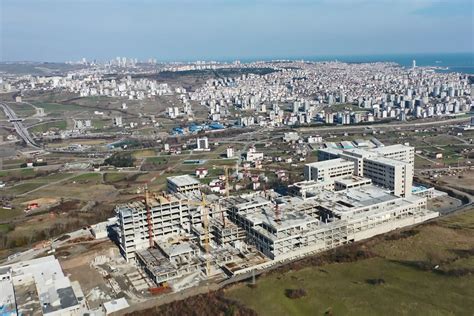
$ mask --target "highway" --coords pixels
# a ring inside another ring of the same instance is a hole
[[[9,120],[13,125],[14,126],[17,133],[26,143],[28,145],[35,148],[40,148],[34,141],[29,134],[28,130],[26,128],[23,124],[21,119],[17,117],[15,113],[7,104],[3,103],[0,102],[0,105],[7,116]]]
[[[401,123],[389,123],[365,125],[349,125],[339,126],[303,127],[296,129],[296,131],[303,132],[325,131],[345,130],[364,129],[384,129],[399,128],[402,130],[408,128],[416,128],[431,127],[440,125],[459,124],[465,123],[469,122],[470,117],[460,117],[456,118],[453,118],[442,120],[423,122],[412,121]]]

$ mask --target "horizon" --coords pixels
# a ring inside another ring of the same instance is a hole
[[[1,61],[43,61],[47,62],[74,61],[84,57],[90,60],[109,60],[119,55],[141,59],[155,58],[161,61],[216,60],[243,59],[279,59],[313,57],[467,53],[474,53],[474,42],[472,38],[473,4],[471,0],[400,0],[396,1],[302,0],[297,1],[281,0],[245,0],[241,1],[207,0],[198,1],[180,0],[139,1],[123,0],[65,0],[1,0]],[[439,52],[441,46],[445,52]]]
[[[156,59],[157,63],[192,63],[200,61],[209,62],[219,62],[221,63],[239,61],[243,63],[259,62],[280,61],[288,60],[289,61],[314,61],[312,62],[325,61],[358,62],[360,61],[351,61],[350,59],[377,57],[385,58],[390,57],[396,57],[415,58],[425,56],[425,57],[458,56],[468,56],[473,58],[469,61],[474,64],[474,52],[464,51],[460,52],[419,52],[372,54],[345,54],[323,55],[297,56],[248,56],[232,57],[202,58],[195,58],[175,60],[171,59],[161,59],[161,60],[154,56],[150,56],[142,59],[137,58],[139,62],[146,62],[151,58]],[[77,62],[81,61],[82,57],[76,60],[0,60],[0,63],[60,63]],[[93,61],[101,63],[113,60],[117,57],[136,58],[135,56],[121,56],[115,55],[108,58],[101,59],[91,58],[92,59],[86,58],[87,62],[91,62]],[[390,60],[373,60],[379,62],[390,62]],[[338,60],[338,58],[344,59],[346,60]]]

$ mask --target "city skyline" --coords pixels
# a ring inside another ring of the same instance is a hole
[[[145,60],[151,57],[164,61],[175,60],[222,59],[295,58],[309,56],[333,56],[473,52],[474,44],[472,39],[473,5],[471,1],[462,0],[448,1],[421,0],[417,1],[290,1],[282,0],[230,1],[208,0],[198,2],[185,0],[175,1],[89,1],[25,0],[17,1],[3,0],[1,6],[1,61],[58,61],[77,60],[81,58],[106,60],[116,56],[127,56]]]

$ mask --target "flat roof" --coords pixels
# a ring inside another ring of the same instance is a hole
[[[336,182],[348,185],[349,184],[366,183],[370,183],[372,182],[371,179],[363,177],[353,176],[351,176],[349,177],[337,179],[334,181]]]
[[[189,175],[180,175],[178,176],[168,177],[167,180],[172,183],[179,187],[179,186],[198,185],[201,183],[196,179],[193,177]]]
[[[409,163],[399,160],[397,160],[381,156],[379,156],[375,157],[367,158],[367,160],[368,160],[391,166],[403,166],[409,164]]]
[[[26,312],[32,309],[41,309],[43,313],[49,313],[80,304],[70,282],[69,278],[65,276],[58,260],[53,256],[45,257],[24,261],[1,267],[2,269],[9,268],[11,272],[11,283],[15,292],[15,298],[19,312]],[[33,295],[37,299],[32,299]],[[37,294],[32,295],[33,292]]]
[[[338,164],[354,164],[354,162],[341,158],[335,158],[337,159],[332,159],[315,162],[306,164],[306,166],[323,168],[326,167],[333,167]]]
[[[190,253],[194,251],[190,243],[184,242],[177,244],[170,244],[165,242],[163,243],[158,243],[158,245],[165,254],[169,257],[175,256],[187,253]]]
[[[319,149],[321,151],[336,155],[338,155],[343,152],[343,150],[338,148],[332,147],[328,147]]]
[[[365,158],[378,155],[375,153],[373,153],[366,149],[358,148],[354,148],[350,149],[347,149],[343,151],[343,155],[344,154],[356,157],[358,156],[361,158]]]
[[[389,201],[402,201],[403,199],[393,195],[387,191],[387,190],[374,185],[369,185],[361,187],[353,188],[342,191],[335,191],[335,192],[324,190],[318,193],[315,198],[321,205],[333,212],[343,214],[348,214],[359,208],[362,208],[375,205]]]
[[[382,154],[390,153],[396,151],[406,150],[408,149],[412,149],[414,148],[410,146],[406,146],[402,144],[395,144],[393,145],[379,147],[371,149],[371,151],[372,151]]]
[[[117,299],[107,302],[104,303],[103,306],[107,314],[112,313],[129,307],[129,305],[126,299],[122,297],[122,298]]]

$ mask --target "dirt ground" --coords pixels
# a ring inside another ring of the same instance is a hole
[[[56,198],[51,198],[44,197],[40,198],[27,201],[22,203],[24,205],[35,203],[36,203],[41,206],[45,206],[52,205],[58,202],[58,199]]]
[[[444,196],[442,197],[438,197],[428,200],[428,209],[435,211],[437,211],[443,214],[448,212],[454,208],[459,206],[463,203],[459,200],[448,196]]]
[[[474,190],[474,170],[467,170],[458,174],[449,176],[444,176],[440,179],[444,182],[455,187],[466,188],[470,190]]]

